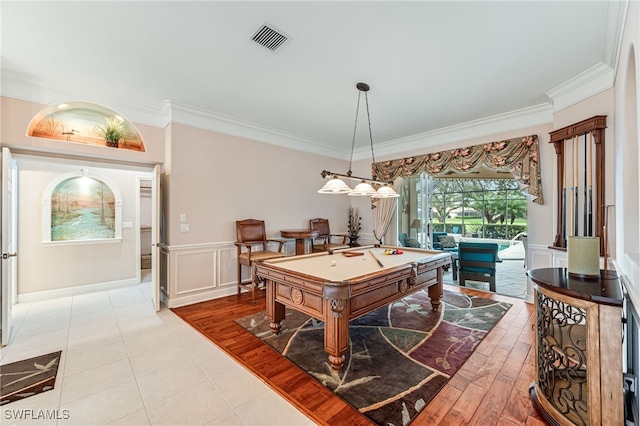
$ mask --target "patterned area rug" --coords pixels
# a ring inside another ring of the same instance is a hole
[[[14,401],[26,398],[53,389],[55,382],[61,354],[61,351],[56,352],[0,366],[0,405],[4,405]]]
[[[440,312],[433,313],[427,291],[419,291],[399,301],[370,313],[350,323],[350,346],[342,371],[332,371],[323,347],[323,323],[291,309],[287,309],[281,334],[273,336],[264,312],[236,320],[237,322],[282,354],[349,403],[378,425],[408,425],[471,355],[480,342],[511,306],[507,303],[445,291]]]

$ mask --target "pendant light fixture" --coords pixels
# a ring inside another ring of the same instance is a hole
[[[392,188],[388,182],[352,176],[352,162],[358,119],[361,94],[364,93],[367,112],[367,116],[371,151],[373,163],[375,163],[372,135],[367,92],[371,88],[365,83],[359,83],[355,86],[358,90],[358,96],[350,159],[349,164],[349,168],[346,174],[335,173],[325,170],[320,173],[323,178],[332,178],[317,192],[327,194],[347,194],[350,196],[369,196],[373,198],[394,198],[400,196]],[[339,178],[343,178],[360,181],[352,190],[344,181]],[[380,187],[376,190],[373,185]]]

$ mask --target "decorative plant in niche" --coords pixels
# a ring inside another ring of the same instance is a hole
[[[122,118],[115,116],[105,117],[105,124],[98,127],[98,133],[103,137],[105,141],[107,146],[112,147],[119,147],[119,141],[123,138],[125,134],[125,130],[124,125]]]
[[[358,208],[349,207],[348,212],[348,233],[350,238],[355,239],[359,236],[359,233],[361,229],[361,218],[359,214]]]

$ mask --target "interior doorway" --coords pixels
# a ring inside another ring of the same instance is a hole
[[[139,195],[138,196],[138,213],[139,217],[137,221],[139,225],[139,240],[137,257],[140,264],[138,269],[139,273],[138,282],[140,283],[152,281],[153,264],[152,261],[152,235],[153,231],[152,224],[153,205],[152,200],[152,179],[140,178],[138,184]]]
[[[10,305],[4,310],[5,303],[27,303],[60,297],[74,296],[89,292],[133,285],[143,282],[149,282],[149,297],[158,311],[160,305],[157,276],[160,267],[154,267],[152,251],[155,243],[159,248],[158,239],[152,236],[150,243],[146,236],[141,239],[141,231],[153,235],[159,232],[159,175],[159,166],[101,163],[91,159],[72,157],[64,158],[35,153],[17,152],[13,157],[20,177],[24,183],[15,194],[15,205],[21,204],[19,232],[16,225],[11,225],[8,214],[2,214],[2,225],[8,229],[2,235],[19,235],[17,241],[26,252],[33,253],[27,258],[11,258],[18,268],[15,296],[11,297],[10,287],[2,292],[2,316],[10,320]],[[124,200],[120,206],[124,208],[120,224],[124,235],[114,241],[85,240],[48,242],[44,237],[48,227],[42,207],[46,202],[44,196],[47,186],[57,177],[79,170],[97,174],[111,180],[124,193]],[[2,272],[9,271],[6,260],[2,266]],[[3,195],[10,193],[4,187]],[[144,248],[144,259],[140,248]]]

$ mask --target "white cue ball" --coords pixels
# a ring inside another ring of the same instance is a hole
[[[331,266],[336,266],[337,262],[336,261],[332,261],[331,264]]]

